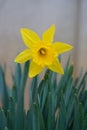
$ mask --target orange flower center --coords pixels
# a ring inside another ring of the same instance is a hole
[[[45,54],[46,56],[46,49],[44,48],[40,48],[39,53],[39,54],[44,56]]]

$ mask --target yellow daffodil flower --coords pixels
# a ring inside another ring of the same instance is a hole
[[[64,73],[63,69],[59,61],[58,56],[60,54],[70,50],[73,48],[72,46],[61,42],[57,42],[53,43],[53,39],[55,32],[55,25],[53,25],[45,31],[42,36],[42,41],[39,37],[38,34],[31,30],[24,28],[21,29],[21,31],[22,37],[24,42],[27,47],[27,49],[26,49],[22,52],[16,57],[15,62],[20,63],[27,62],[25,61],[31,60],[30,64],[29,77],[33,77],[40,73],[45,67],[46,67],[55,72],[57,72],[61,74],[65,74]]]

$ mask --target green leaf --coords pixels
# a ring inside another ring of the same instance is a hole
[[[39,117],[39,110],[36,104],[33,104],[33,112],[34,110],[33,115],[33,125],[32,123],[33,127],[33,130],[40,130],[40,124],[39,120],[40,122]]]
[[[33,112],[32,108],[30,108],[27,113],[27,130],[33,130],[32,120]]]
[[[61,103],[59,113],[59,117],[58,115],[56,128],[55,130],[66,130],[66,110],[65,103],[63,95],[62,96]]]
[[[68,81],[68,83],[66,87],[65,94],[65,104],[67,105],[71,94],[73,85],[73,81],[71,77]]]
[[[28,126],[28,130],[32,129],[33,130],[40,130],[40,127],[44,128],[43,123],[41,127],[42,119],[41,117],[40,119],[41,115],[40,117],[40,112],[39,108],[35,102],[32,107],[31,105],[31,107],[27,114],[28,124],[29,122]],[[43,128],[43,130],[44,130],[44,129]]]
[[[53,96],[51,92],[49,92],[48,97],[48,115],[47,126],[47,130],[53,129],[52,130],[54,129],[54,125],[55,123],[54,124],[55,118],[55,113],[54,115],[55,111],[55,104],[54,106],[55,102],[55,98],[54,100]],[[54,101],[54,102],[53,103],[53,101]]]
[[[48,80],[42,80],[40,84],[39,83],[38,92],[38,96],[39,100],[38,98],[39,102],[38,100],[39,104],[39,105],[42,111],[43,111],[43,110],[45,106],[48,93]]]
[[[17,93],[17,88],[18,87],[14,86],[12,88],[12,97],[14,97],[14,100],[17,104],[17,96],[18,98]]]
[[[50,129],[54,130],[55,126],[55,115],[56,105],[57,101],[55,93],[55,90],[50,81],[50,78],[49,81],[49,87],[48,100],[48,115],[47,126],[47,130],[51,130]]]
[[[6,128],[5,126],[4,130],[8,130],[7,126]]]
[[[82,130],[87,130],[87,116],[86,114],[83,122],[83,126]]]
[[[5,130],[3,129],[7,126],[7,122],[3,109],[0,108],[0,130]]]
[[[28,75],[29,66],[29,62],[30,61],[26,62],[24,68],[21,80],[20,88],[19,89],[19,93],[17,105],[16,118],[15,126],[15,130],[19,129],[17,130],[23,130],[24,124],[24,92],[27,79]],[[20,120],[19,121],[19,119],[20,119]]]
[[[10,97],[9,101],[9,105],[8,118],[8,125],[10,129],[11,130],[11,129],[14,130],[15,126],[14,127],[15,123],[15,102],[13,97]]]
[[[30,98],[31,102],[30,100],[31,103],[36,102],[37,98],[37,93],[38,81],[38,76],[35,76],[32,80],[30,87]]]
[[[73,118],[73,112],[75,101],[74,91],[72,90],[71,94],[70,95],[68,103],[66,109],[67,110],[66,115],[67,115],[66,118],[66,129],[67,129],[71,126]],[[74,90],[74,87],[73,88]]]
[[[5,80],[5,76],[3,71],[1,67],[0,68],[0,86],[3,90],[2,94],[3,98],[2,96],[3,104],[3,108],[5,111],[6,112],[8,108],[9,103],[9,99],[8,90]]]
[[[21,79],[22,75],[21,68],[20,64],[17,63],[15,67],[15,72],[13,82],[14,80],[14,85],[16,88],[16,94],[18,98],[20,85],[21,83]]]
[[[52,73],[51,83],[54,88],[55,90],[57,86],[57,75],[59,74],[55,73]]]
[[[78,130],[82,130],[84,118],[84,114],[82,104],[78,102],[78,100],[76,96],[75,104],[75,108],[74,111],[75,109],[74,114],[74,119],[73,130],[77,130],[78,128]]]
[[[72,76],[74,68],[74,66],[72,64],[69,69],[68,75],[71,76]]]
[[[14,79],[17,87],[18,89],[20,87],[21,77],[22,76],[21,72],[21,68],[20,64],[16,64],[15,71],[15,75]]]

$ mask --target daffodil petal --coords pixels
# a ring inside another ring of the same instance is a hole
[[[26,46],[30,48],[33,46],[31,45],[40,41],[40,39],[37,33],[31,30],[25,28],[21,28],[21,32],[23,40]]]
[[[27,49],[23,51],[15,58],[15,62],[19,63],[23,63],[29,60],[30,60],[32,55],[31,56],[31,51],[28,49]]]
[[[54,37],[55,31],[55,25],[54,24],[49,28],[47,29],[49,30],[47,30],[43,33],[42,40],[48,42],[52,42]]]
[[[49,66],[48,67],[49,69],[55,72],[57,72],[61,74],[65,74],[64,73],[63,69],[58,59],[57,59]]]
[[[73,47],[71,45],[60,42],[55,42],[53,45],[53,47],[57,53],[58,54],[60,54],[68,51],[72,49]]]
[[[33,77],[40,73],[43,69],[44,68],[40,66],[35,63],[36,62],[31,61],[30,65],[29,76],[29,77]]]

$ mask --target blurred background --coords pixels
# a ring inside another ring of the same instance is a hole
[[[69,53],[68,51],[65,55],[64,53],[63,56],[62,62],[65,63],[65,59],[69,57],[68,56],[70,53],[72,57],[72,62],[75,66],[75,74],[76,76],[79,72],[82,66],[84,71],[87,70],[87,63],[86,59],[87,51],[87,0],[0,0],[0,63],[3,67],[4,63],[7,63],[7,80],[10,81],[10,69],[14,64],[14,59],[18,52],[21,52],[25,47],[22,40],[20,32],[20,27],[25,27],[31,29],[35,31],[41,36],[44,30],[46,30],[51,24],[55,24],[56,28],[55,41],[61,41],[67,43],[68,43],[74,46],[74,49]]]

